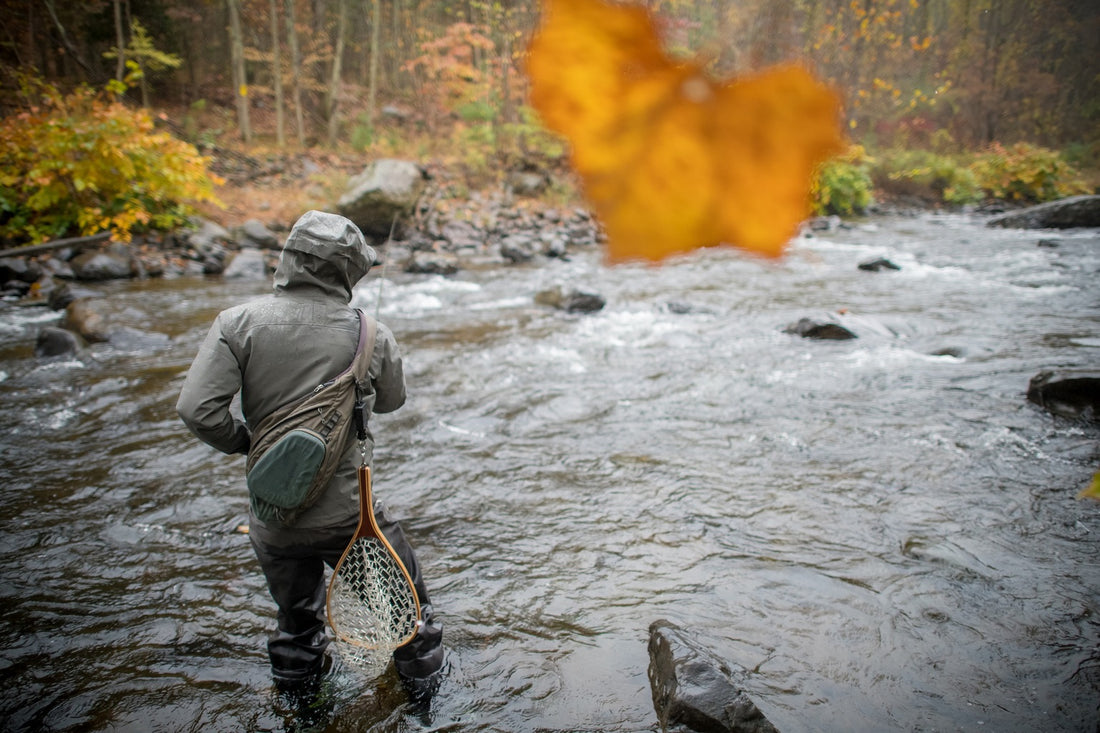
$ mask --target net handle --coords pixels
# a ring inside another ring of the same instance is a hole
[[[375,538],[383,545],[390,556],[395,560],[411,590],[416,609],[417,627],[422,624],[419,595],[406,566],[398,554],[378,526],[374,515],[372,489],[372,473],[369,465],[361,465],[358,469],[358,476],[360,507],[360,521],[355,535],[345,551],[345,556],[357,539],[366,537]]]

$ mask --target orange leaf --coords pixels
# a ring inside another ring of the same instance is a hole
[[[602,0],[544,0],[543,23],[530,43],[527,66],[533,104],[547,126],[571,141],[573,167],[582,179],[586,195],[607,231],[609,261],[641,258],[657,262],[672,254],[727,243],[775,258],[810,212],[810,186],[815,165],[843,150],[838,97],[801,67],[782,67],[716,84],[697,64],[674,62],[664,53],[648,13],[642,7],[611,4]]]

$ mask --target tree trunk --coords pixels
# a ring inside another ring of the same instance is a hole
[[[493,112],[491,121],[498,160],[503,160],[508,152],[514,149],[515,145],[509,130],[515,116],[513,105],[512,79],[513,59],[513,27],[514,13],[511,0],[504,0],[489,17],[490,31],[495,38],[496,56],[490,64],[490,79],[495,78],[499,85],[495,91],[499,96],[499,102]],[[491,106],[493,90],[489,90],[489,102]],[[494,53],[487,50],[488,55]]]
[[[332,65],[328,88],[327,112],[328,120],[328,140],[330,144],[335,144],[339,128],[339,108],[342,71],[342,62],[344,53],[347,19],[347,0],[337,0],[337,18],[336,35]]]
[[[392,16],[391,21],[392,34],[389,41],[389,50],[386,68],[388,88],[397,88],[400,78],[400,69],[403,60],[402,53],[405,43],[401,33],[403,21],[405,15],[404,0],[393,0],[391,12]]]
[[[293,92],[298,142],[300,146],[305,147],[305,135],[302,105],[301,84],[301,60],[297,33],[294,0],[285,0],[285,5],[287,17],[287,24],[288,42],[290,47],[293,84]]]
[[[269,0],[270,20],[270,29],[272,49],[272,72],[275,102],[276,122],[276,142],[279,147],[284,147],[286,142],[285,133],[285,109],[282,80],[282,66],[278,14],[278,0]]]
[[[381,7],[380,0],[372,0],[371,34],[370,49],[370,64],[368,90],[368,121],[372,138],[376,118],[377,104],[378,70],[380,47]]]
[[[53,0],[43,0],[45,6],[56,28],[62,43],[69,53],[66,55],[74,60],[82,67],[91,79],[97,76],[94,71],[83,58],[79,51],[73,44],[68,35],[64,26],[60,20]],[[51,58],[59,54],[50,54]]]
[[[125,76],[125,49],[126,43],[122,20],[121,0],[114,0],[113,4],[117,54],[116,71],[116,79],[121,82]]]
[[[240,0],[227,0],[227,7],[229,11],[232,75],[235,88],[235,97],[238,116],[238,122],[243,140],[247,143],[251,141],[251,131],[246,73],[240,17]]]

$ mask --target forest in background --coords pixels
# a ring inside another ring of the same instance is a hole
[[[96,88],[126,79],[129,105],[150,108],[158,122],[202,151],[240,149],[254,156],[307,150],[432,160],[457,169],[470,186],[491,184],[509,171],[564,166],[565,143],[545,131],[526,102],[525,51],[541,10],[534,0],[0,0],[5,20],[0,36],[0,115],[8,116],[27,103],[20,93],[28,73],[64,91],[86,83]],[[648,0],[670,54],[702,61],[717,80],[789,61],[804,64],[843,94],[848,134],[859,150],[887,157],[909,177],[933,175],[945,200],[974,201],[978,193],[958,194],[959,165],[937,173],[941,158],[1019,143],[1048,148],[1092,178],[1087,187],[1055,191],[1095,189],[1100,161],[1100,6],[1092,0]],[[842,171],[833,185],[856,187],[838,213],[858,212],[869,185]],[[1050,160],[1026,147],[1017,156],[1029,176]],[[926,151],[924,158],[900,157],[898,151]]]
[[[279,136],[275,143],[305,144],[346,140],[366,146],[382,115],[408,120],[434,137],[457,122],[486,122],[501,126],[525,123],[524,50],[540,14],[534,0],[0,0],[5,20],[0,41],[0,60],[6,69],[36,69],[48,82],[101,84],[124,75],[126,58],[141,64],[146,76],[134,101],[197,112],[206,105],[240,108],[233,121],[244,140],[260,134]],[[716,79],[741,74],[781,61],[800,60],[843,92],[852,138],[870,147],[909,146],[952,150],[1024,141],[1059,149],[1079,146],[1082,157],[1100,141],[1100,7],[1093,0],[650,0],[649,7],[660,19],[669,53],[704,59]],[[10,92],[14,81],[8,72],[3,82]]]

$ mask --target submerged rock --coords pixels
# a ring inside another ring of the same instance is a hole
[[[856,334],[839,324],[827,322],[817,322],[807,318],[802,318],[796,323],[791,325],[784,329],[785,333],[793,334],[806,338],[820,340],[848,340],[858,338]]]
[[[535,303],[552,307],[572,313],[589,313],[601,310],[606,305],[606,300],[598,294],[586,292],[574,289],[567,289],[560,286],[538,292],[535,297]]]
[[[902,268],[886,258],[878,258],[876,259],[863,262],[858,265],[858,269],[865,271],[878,272],[884,270],[892,270],[896,271]]]
[[[738,683],[730,666],[702,647],[684,631],[666,620],[658,620],[650,626],[649,648],[650,662],[648,671],[655,708],[662,730],[725,733],[779,733],[775,727],[757,707]]]
[[[1095,421],[1100,420],[1100,372],[1089,370],[1062,370],[1058,371],[1042,371],[1030,379],[1026,398],[1051,413],[1062,417]]]
[[[37,357],[46,357],[75,354],[82,352],[86,346],[84,340],[77,334],[70,330],[53,326],[45,326],[38,333],[34,352]]]

